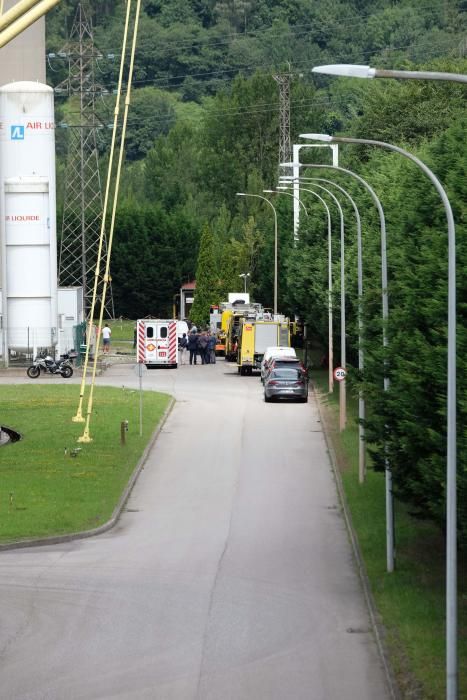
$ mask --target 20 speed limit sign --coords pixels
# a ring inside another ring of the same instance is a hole
[[[338,381],[341,381],[345,379],[346,375],[347,374],[345,369],[341,367],[337,367],[336,369],[335,367],[333,374],[334,378]]]

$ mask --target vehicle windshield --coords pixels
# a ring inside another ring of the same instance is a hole
[[[299,374],[298,369],[292,368],[279,368],[281,369],[274,370],[271,374],[271,378],[278,379],[284,379],[293,380],[298,378]]]

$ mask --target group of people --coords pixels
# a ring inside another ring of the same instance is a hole
[[[216,360],[215,349],[217,341],[215,333],[211,331],[203,331],[199,332],[195,326],[192,326],[188,335],[185,332],[179,340],[179,363],[183,365],[185,362],[186,353],[189,352],[189,365],[197,364],[198,356],[201,364],[215,364]]]

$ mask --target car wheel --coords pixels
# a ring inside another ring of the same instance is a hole
[[[267,396],[265,393],[264,397],[264,401],[267,402],[272,402],[272,398]]]

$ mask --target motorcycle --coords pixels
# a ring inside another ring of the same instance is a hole
[[[31,378],[36,378],[40,376],[41,372],[55,374],[59,374],[64,378],[70,378],[73,374],[72,359],[74,358],[69,354],[60,355],[60,359],[56,361],[49,355],[40,355],[35,359],[33,364],[27,370],[27,375]]]

